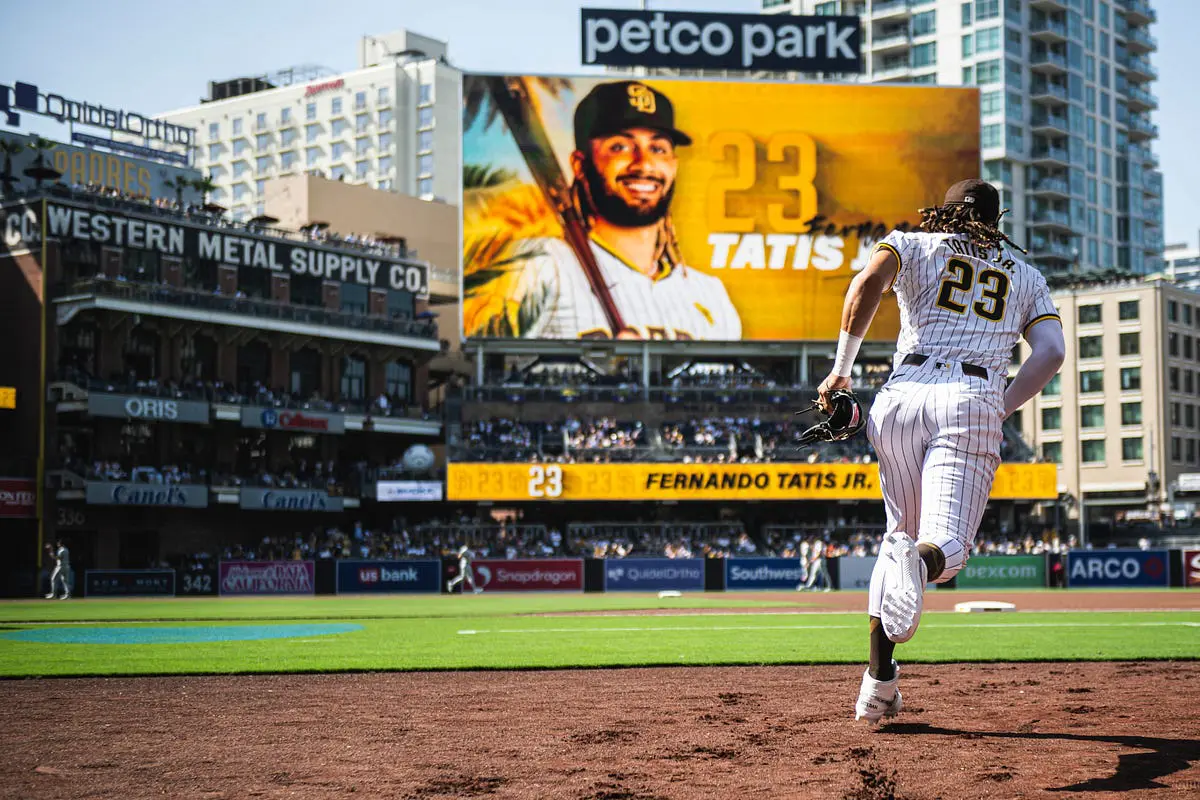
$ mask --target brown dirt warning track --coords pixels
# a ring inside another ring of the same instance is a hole
[[[646,800],[650,798],[1076,798],[1196,798],[1200,790],[1200,662],[920,665],[901,667],[906,708],[895,722],[873,730],[851,719],[862,666],[664,668],[603,670],[30,680],[0,681],[0,798],[568,798],[574,800]],[[1031,595],[1094,607],[1198,607],[1200,592],[1075,593]],[[864,595],[831,593],[802,599],[860,611]],[[1032,610],[1017,593],[989,594]],[[926,596],[930,609],[942,602],[935,591]],[[781,594],[781,607],[801,598]],[[953,601],[973,598],[954,591]]]

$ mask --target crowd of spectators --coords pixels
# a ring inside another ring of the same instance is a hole
[[[124,465],[119,461],[95,461],[86,470],[85,477],[90,480],[114,482],[128,482],[161,485],[192,484],[203,484],[207,482],[207,472],[203,469],[195,469],[190,465],[174,465],[150,466],[144,465],[130,466]]]

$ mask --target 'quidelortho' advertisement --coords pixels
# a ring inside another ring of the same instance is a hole
[[[874,244],[893,228],[911,228],[920,221],[919,209],[940,202],[945,187],[979,171],[978,90],[952,88],[470,75],[464,77],[463,320],[465,337],[558,339],[785,340],[837,339],[842,298],[852,276],[866,265]],[[872,339],[894,340],[898,330],[898,310],[889,296],[870,330]]]

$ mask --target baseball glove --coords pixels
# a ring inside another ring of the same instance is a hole
[[[816,411],[828,417],[804,431],[799,442],[804,445],[816,442],[828,442],[845,440],[850,438],[862,430],[866,424],[866,416],[859,401],[853,392],[845,389],[833,392],[830,396],[830,412],[826,412],[815,399],[809,408],[794,413],[799,415]]]

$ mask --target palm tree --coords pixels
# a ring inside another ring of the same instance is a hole
[[[37,187],[40,191],[43,182],[47,180],[57,180],[63,174],[45,163],[45,154],[57,148],[57,142],[38,136],[26,146],[37,154],[35,163],[24,170],[24,174],[36,180]]]
[[[175,190],[177,205],[181,209],[183,206],[183,194],[186,189],[194,186],[194,182],[190,179],[182,175],[177,175],[176,177],[164,182],[165,187]]]
[[[474,164],[465,164],[463,170],[463,186],[464,190],[494,187],[515,179],[517,174],[507,168],[494,168],[488,165]]]
[[[12,160],[13,156],[21,153],[25,148],[25,143],[18,140],[5,139],[0,141],[0,151],[4,156],[4,163],[3,170],[0,174],[0,189],[3,193],[7,194],[11,186],[17,182],[12,172],[13,167]]]
[[[202,204],[208,205],[208,195],[212,192],[219,188],[212,179],[210,175],[205,175],[199,179],[192,181],[191,185],[202,194]]]
[[[499,108],[490,99],[488,77],[477,75],[465,75],[463,79],[464,131],[472,126],[476,119],[486,113],[484,129],[489,129],[500,116]],[[565,78],[535,76],[524,79],[530,89],[541,89],[552,98],[558,99],[563,91],[572,91],[572,80]]]

